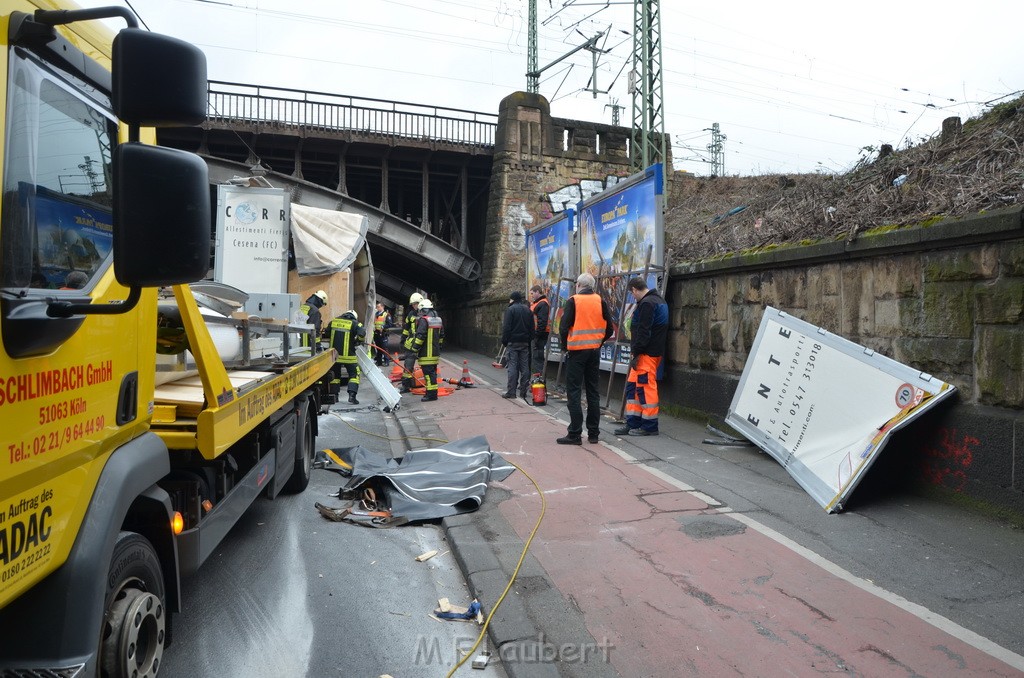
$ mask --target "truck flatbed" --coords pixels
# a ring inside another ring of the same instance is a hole
[[[311,386],[328,371],[335,360],[335,352],[330,350],[272,371],[228,370],[227,377],[232,389],[217,396],[216,403],[211,405],[201,377],[193,375],[157,386],[154,395],[154,409],[151,430],[163,438],[169,449],[197,449],[207,460],[216,458],[260,423],[263,412],[273,410]]]

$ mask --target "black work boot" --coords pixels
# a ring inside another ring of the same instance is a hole
[[[359,402],[356,397],[356,393],[349,393],[348,403],[353,404],[359,404]]]

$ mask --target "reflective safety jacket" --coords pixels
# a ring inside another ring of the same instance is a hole
[[[419,311],[408,308],[404,317],[402,333],[402,343],[404,347],[407,344],[409,340],[413,338],[416,333],[416,326],[419,315]]]
[[[342,316],[332,320],[330,324],[330,343],[337,353],[337,363],[346,364],[353,364],[357,363],[355,348],[363,343],[365,335],[365,328],[361,323],[350,317]]]
[[[566,349],[570,351],[594,349],[600,348],[608,334],[608,323],[603,312],[601,296],[595,293],[574,295],[570,298],[573,303],[575,312],[571,327],[569,326],[566,341]]]
[[[420,365],[438,365],[444,335],[443,322],[433,309],[424,310],[416,320],[416,328],[415,335],[406,342],[406,349],[417,352]]]
[[[384,329],[390,325],[390,315],[385,309],[384,311],[376,312],[374,319],[374,330],[378,333],[383,332]]]

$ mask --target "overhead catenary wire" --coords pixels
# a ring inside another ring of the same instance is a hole
[[[686,34],[678,30],[665,33],[666,55],[684,56],[732,73],[737,77],[690,72],[667,60],[663,70],[673,89],[694,94],[707,101],[723,96],[767,110],[792,111],[848,124],[866,126],[862,143],[844,145],[849,150],[893,140],[905,133],[905,114],[928,110],[906,134],[912,137],[914,130],[938,125],[940,116],[985,105],[966,96],[954,102],[937,88],[882,74],[844,69],[826,59],[799,54],[791,46],[776,44],[763,33],[745,34],[730,23],[716,24],[689,12]],[[441,31],[396,30],[392,27],[294,11],[243,7],[239,1],[211,2],[177,0],[186,4],[223,8],[270,18],[341,26],[435,44],[456,45],[463,49],[507,55],[514,47],[506,40],[480,40],[479,32],[462,30],[462,26],[514,22],[510,32],[519,31],[521,50],[525,51],[521,10],[502,0],[483,8],[476,3],[440,0],[427,4],[396,0],[381,0],[386,4],[439,17],[457,30]],[[541,51],[548,54],[551,44],[560,44],[573,36],[574,28],[606,30],[613,5],[630,5],[624,2],[566,2],[553,5],[561,20],[541,27]],[[500,76],[489,80],[465,74],[418,72],[417,77],[492,88],[495,99],[523,83]],[[574,86],[591,77],[591,63],[566,74],[555,95],[560,105],[572,98],[592,98],[592,86]],[[260,50],[258,40],[256,52],[269,56],[298,59],[304,63],[336,65],[382,73],[410,73],[409,69],[337,61],[320,57],[296,57],[282,49]],[[628,67],[629,58],[612,47],[599,63],[600,82]],[[669,131],[681,120],[700,119],[703,124],[711,121],[708,115],[684,117],[695,109],[668,107],[664,110]],[[803,122],[796,118],[770,131],[779,138],[811,140],[798,132]],[[732,55],[714,53],[725,43],[707,39],[704,33],[736,35],[743,40],[730,46]],[[715,114],[714,118],[733,131],[733,141],[738,141],[741,120]],[[616,76],[606,88],[610,96],[623,85]],[[819,91],[823,87],[854,96],[828,96]],[[794,152],[787,146],[776,150],[780,161]],[[206,44],[216,49],[242,51],[237,47]],[[582,66],[589,55],[581,54],[572,63]],[[464,10],[483,9],[491,19]],[[778,81],[776,88],[765,82],[765,75]],[[869,112],[850,115],[850,107]],[[714,31],[702,31],[702,26],[718,26]],[[735,54],[751,55],[751,59],[736,58]],[[610,24],[623,24],[617,17]],[[135,6],[144,0],[130,0]]]
[[[461,47],[475,48],[471,44],[467,45],[467,40],[474,40],[464,35],[450,36],[452,40],[439,38],[437,32],[401,31],[385,30],[378,26],[345,20],[306,14],[299,14],[277,10],[258,10],[225,2],[216,4],[251,13],[258,13],[283,19],[295,21],[357,26],[362,30],[368,30],[405,37],[438,42],[444,44],[452,44],[456,36]],[[727,60],[712,56],[703,55],[702,58],[723,60],[738,64],[755,71],[770,72],[786,77],[799,77],[791,74],[773,70],[751,64],[746,64],[733,60]],[[354,64],[326,59],[313,59],[280,53],[262,51],[263,53],[279,56],[324,62],[357,67],[372,68],[361,64]],[[407,7],[415,8],[419,10],[455,19],[466,20],[463,16],[441,12],[390,0],[386,0],[391,4]],[[432,76],[442,79],[467,82],[478,84],[487,84],[482,82],[443,76]],[[477,48],[489,51],[487,44],[496,45],[495,41],[480,41],[483,46]],[[665,73],[670,74],[677,74],[681,72],[666,68]],[[817,95],[800,92],[800,96],[813,97]],[[625,68],[628,63],[628,59],[624,59],[620,71]],[[202,0],[179,0],[183,2],[199,2]],[[666,47],[666,51],[679,51],[675,48]],[[572,92],[579,93],[586,88],[581,88]],[[432,74],[421,73],[417,75],[431,76]],[[827,112],[818,111],[819,114],[829,115]],[[458,3],[448,3],[458,6],[465,6]],[[667,113],[671,118],[671,110]],[[572,5],[567,3],[564,8]],[[389,69],[394,71],[398,69]]]

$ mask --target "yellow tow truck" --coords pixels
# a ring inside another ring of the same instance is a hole
[[[133,13],[121,7],[82,10],[59,0],[0,0],[3,72],[2,197],[0,211],[0,676],[155,676],[171,634],[171,613],[180,610],[182,576],[198,568],[254,499],[305,490],[311,470],[318,416],[331,398],[327,384],[335,352],[288,354],[273,361],[247,360],[233,364],[222,360],[189,284],[208,276],[211,256],[211,191],[206,164],[194,154],[153,146],[155,127],[200,124],[207,114],[205,56],[192,45],[140,29]],[[193,362],[191,373],[162,375],[157,361],[159,296],[174,302]],[[100,19],[122,18],[127,26],[114,35]],[[245,318],[236,320],[239,335],[250,329]]]

